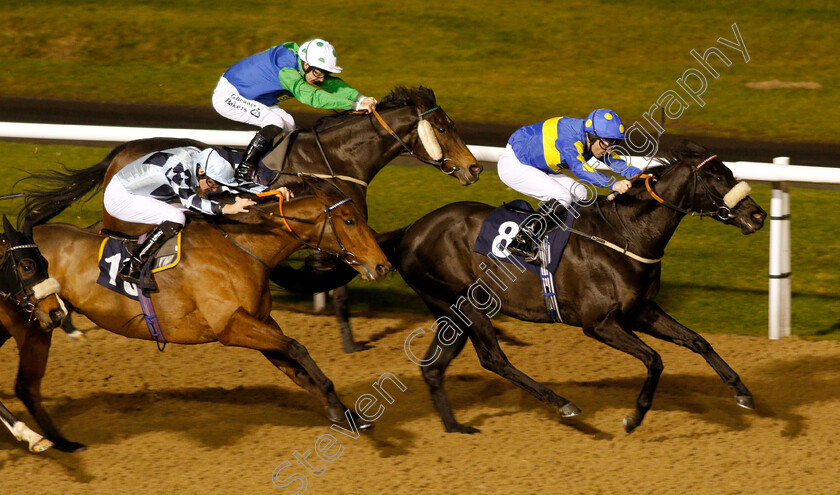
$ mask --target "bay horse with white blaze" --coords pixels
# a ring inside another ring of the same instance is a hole
[[[0,297],[0,346],[13,336],[17,344],[21,357],[19,365],[16,390],[24,381],[40,381],[44,371],[35,364],[36,359],[32,359],[39,350],[36,344],[50,334],[66,315],[66,309],[58,294],[60,286],[56,280],[49,277],[47,263],[32,239],[31,225],[27,222],[20,233],[3,216],[4,235],[0,237]],[[0,402],[0,421],[10,430],[17,440],[28,442],[30,452],[37,453],[49,449],[53,444],[13,416],[14,415]]]
[[[634,410],[623,420],[627,433],[639,426],[651,405],[663,365],[660,356],[633,332],[641,332],[683,346],[703,356],[725,383],[734,389],[738,405],[753,409],[753,397],[741,380],[704,338],[675,321],[654,302],[660,287],[661,262],[644,263],[588,238],[595,235],[650,261],[662,257],[667,244],[685,214],[710,216],[725,224],[739,227],[747,235],[762,227],[766,214],[749,195],[747,183],[738,183],[722,161],[697,145],[685,144],[671,153],[665,166],[651,170],[649,179],[636,179],[631,189],[611,202],[601,197],[591,207],[581,208],[573,228],[587,235],[572,235],[553,277],[563,323],[581,327],[587,336],[642,360],[648,372]],[[532,379],[511,364],[499,345],[490,317],[474,305],[458,302],[486,271],[488,258],[471,250],[484,220],[495,208],[475,201],[446,205],[403,229],[382,235],[391,239],[381,244],[407,283],[420,296],[436,318],[460,328],[448,345],[440,345],[440,335],[426,353],[421,371],[447,432],[477,433],[478,429],[457,422],[444,389],[444,374],[451,361],[460,353],[469,338],[483,367],[506,378],[545,403],[556,407],[564,418],[581,413],[574,404]],[[516,277],[487,281],[480,297],[498,297],[501,313],[525,321],[548,323],[553,321],[546,308],[538,274],[511,269]]]
[[[306,246],[338,256],[369,280],[382,280],[390,267],[363,215],[350,200],[330,190],[315,188],[312,195],[302,196],[300,191],[295,191],[298,197],[279,206],[277,199],[258,199],[258,205],[249,207],[249,212],[218,218],[196,218],[183,232],[181,242],[181,261],[174,268],[154,274],[160,292],[152,295],[160,325],[167,343],[197,344],[217,341],[227,346],[244,347],[260,351],[277,367],[322,403],[330,421],[341,422],[353,415],[360,428],[370,427],[341,402],[331,381],[322,372],[303,345],[285,334],[270,315],[272,303],[267,282],[270,270],[297,249]],[[62,285],[62,296],[70,308],[81,313],[102,328],[130,338],[151,339],[136,302],[97,284],[98,266],[96,255],[103,241],[102,235],[67,224],[47,224],[35,227],[35,237],[55,276]],[[76,451],[85,446],[66,440],[48,419],[38,422],[59,450]],[[30,387],[29,392],[37,398],[37,387]],[[45,366],[47,357],[44,351],[40,365]]]
[[[271,150],[262,160],[269,168],[282,171],[271,186],[278,187],[302,177],[317,175],[332,184],[353,200],[367,218],[366,188],[381,169],[402,153],[407,153],[458,179],[463,186],[476,182],[482,169],[459,135],[452,120],[438,104],[433,91],[427,87],[395,89],[377,105],[377,114],[368,115],[348,112],[321,118],[311,130],[301,130],[291,135],[287,155],[280,149]],[[204,143],[186,139],[154,138],[127,142],[115,148],[99,163],[89,168],[61,173],[34,174],[28,180],[38,181],[38,189],[27,192],[27,214],[31,214],[36,225],[46,222],[75,202],[109,183],[113,176],[127,164],[148,153],[183,146],[207,147]],[[298,292],[326,292],[349,282],[345,271],[342,276],[333,277],[299,271],[280,264],[271,275],[271,280],[286,289]],[[103,227],[136,235],[149,230],[150,226],[125,223],[103,211]],[[344,320],[341,325],[344,350],[350,352],[367,348],[355,342],[348,324]]]

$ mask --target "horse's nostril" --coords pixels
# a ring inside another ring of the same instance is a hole
[[[53,322],[58,323],[62,321],[65,315],[63,311],[59,309],[56,309],[49,312],[50,317]]]
[[[472,165],[469,169],[472,174],[476,176],[480,174],[483,170],[483,167],[477,164],[476,165]]]
[[[380,275],[384,275],[388,273],[389,271],[389,267],[383,264],[378,264],[376,267],[376,272]]]

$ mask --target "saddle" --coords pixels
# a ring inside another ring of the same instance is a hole
[[[291,137],[300,131],[296,130],[289,133],[285,133],[280,139],[275,141],[263,159],[272,154],[272,159],[270,164],[265,163],[262,159],[259,161],[256,172],[256,182],[262,185],[270,185],[284,168],[292,138]],[[236,164],[240,163],[244,154],[243,150],[226,146],[218,150],[219,154],[225,159],[231,163]]]
[[[523,208],[517,200],[513,202],[503,204],[503,207],[512,212],[515,213],[523,214],[527,216],[533,215],[535,212],[531,206],[526,202],[527,208]],[[564,224],[567,218],[568,210],[564,209],[558,213],[555,211],[555,215],[559,217],[559,218]]]

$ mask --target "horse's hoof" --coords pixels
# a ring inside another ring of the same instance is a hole
[[[344,345],[343,349],[345,353],[354,353],[368,350],[373,348],[373,346],[368,345],[354,342],[352,345]]]
[[[347,417],[345,414],[346,409],[340,408],[329,408],[326,413],[328,420],[334,423],[343,423],[347,422]],[[353,418],[355,421],[356,417]]]
[[[55,442],[54,447],[58,450],[65,452],[74,453],[79,453],[83,452],[87,449],[86,445],[79,443],[65,440],[60,442]]]
[[[347,417],[346,412],[348,412],[353,424],[358,431],[368,430],[374,427],[374,423],[361,418],[356,412],[350,409],[347,409],[339,415],[336,410],[330,410],[327,414],[332,423],[347,424]]]
[[[473,434],[480,433],[481,431],[480,429],[468,426],[463,425],[457,422],[455,425],[447,427],[446,428],[447,433],[452,433]]]
[[[743,408],[753,410],[755,409],[755,406],[752,395],[742,395],[740,396],[736,396],[736,401],[737,405]]]
[[[641,420],[636,412],[634,412],[623,419],[623,424],[626,432],[631,433],[641,424]]]
[[[37,441],[29,446],[30,452],[35,453],[39,453],[47,450],[51,448],[55,444],[46,438],[42,438]]]
[[[563,406],[558,408],[561,417],[565,418],[577,416],[577,415],[581,414],[581,410],[574,404],[569,402]]]

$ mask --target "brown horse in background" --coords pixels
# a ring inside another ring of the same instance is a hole
[[[11,337],[15,338],[21,357],[18,373],[17,386],[26,380],[40,382],[44,370],[37,365],[37,355],[43,348],[44,338],[48,343],[51,331],[66,315],[66,309],[58,294],[60,286],[56,280],[49,277],[46,262],[32,239],[31,225],[26,222],[22,232],[15,231],[4,215],[4,235],[0,237],[0,296],[0,347]],[[0,420],[18,440],[28,442],[30,451],[36,453],[49,449],[53,444],[13,416],[4,405],[0,402]]]
[[[641,332],[685,347],[701,355],[733,390],[739,407],[754,408],[752,395],[740,378],[703,337],[674,320],[654,301],[660,287],[661,261],[665,248],[685,214],[711,217],[727,225],[738,226],[745,235],[761,229],[767,213],[750,197],[747,183],[738,183],[723,162],[698,145],[688,143],[673,151],[663,167],[652,170],[649,179],[635,179],[632,188],[612,202],[602,198],[589,207],[581,208],[573,226],[578,232],[570,238],[553,278],[563,323],[581,327],[585,335],[641,360],[648,372],[634,410],[623,420],[627,433],[639,426],[650,407],[663,367],[661,356],[634,333]],[[545,404],[556,407],[562,418],[580,414],[578,407],[517,369],[502,351],[490,317],[497,312],[525,321],[553,323],[545,304],[539,276],[512,264],[491,262],[489,258],[472,250],[484,219],[494,210],[493,206],[472,202],[460,202],[441,207],[403,229],[382,235],[382,244],[407,284],[421,297],[442,329],[422,360],[416,358],[447,432],[475,433],[478,429],[457,422],[444,388],[444,373],[451,362],[470,340],[483,367],[513,382]],[[647,260],[634,258],[595,240],[605,240]]]
[[[437,103],[433,91],[421,88],[397,88],[377,105],[377,111],[388,127],[384,127],[373,115],[346,112],[321,118],[311,130],[304,129],[291,134],[286,155],[281,149],[270,150],[261,162],[280,173],[269,187],[278,187],[301,177],[318,176],[350,198],[367,219],[366,191],[368,185],[378,172],[400,154],[406,152],[456,178],[465,186],[477,181],[482,169],[457,132],[454,123]],[[30,215],[35,226],[45,223],[74,203],[108,185],[113,176],[128,164],[149,153],[182,146],[209,147],[204,143],[190,139],[152,138],[127,142],[116,147],[101,161],[92,167],[64,172],[53,171],[41,174],[33,174],[23,181],[37,184],[37,188],[26,192],[26,205],[20,216]],[[103,211],[103,227],[135,235],[148,231],[150,226],[122,222]],[[428,123],[440,148],[440,160],[433,159],[420,137],[420,122]]]
[[[307,246],[338,256],[362,274],[365,279],[378,280],[384,277],[390,267],[363,215],[349,200],[334,192],[316,190],[314,196],[299,197],[283,204],[281,212],[277,199],[262,200],[247,213],[193,221],[184,231],[181,243],[182,251],[180,265],[154,275],[160,292],[152,294],[164,338],[170,343],[197,344],[218,341],[224,345],[250,348],[261,352],[296,383],[321,401],[330,420],[338,423],[355,416],[339,399],[330,380],[322,372],[303,345],[284,334],[270,315],[272,303],[268,285],[269,270],[297,249]],[[55,276],[62,285],[62,297],[72,309],[81,313],[102,328],[127,337],[150,340],[138,303],[97,284],[98,269],[96,255],[103,240],[102,235],[67,224],[47,224],[35,228],[35,236]],[[28,383],[17,391],[30,394],[29,406],[47,436],[60,450],[77,451],[85,446],[64,438],[48,417],[38,401],[40,383]],[[46,366],[46,349],[41,349],[39,366]],[[367,427],[360,418],[355,420],[359,428]]]
[[[394,89],[376,107],[384,125],[373,115],[346,113],[321,118],[311,130],[301,130],[291,135],[287,155],[280,149],[271,150],[262,160],[266,166],[281,171],[272,187],[278,187],[301,176],[318,175],[350,197],[367,218],[366,187],[381,169],[402,153],[407,153],[458,179],[463,186],[476,182],[482,169],[457,132],[455,124],[438,104],[433,91],[427,88],[401,88]],[[127,142],[115,148],[99,163],[86,169],[33,175],[25,181],[36,181],[38,188],[27,193],[27,205],[23,213],[31,215],[35,226],[44,223],[86,195],[106,186],[117,172],[129,163],[151,152],[183,146],[208,147],[204,143],[186,139],[154,138]],[[272,273],[271,280],[286,289],[298,292],[325,292],[342,286],[353,278],[347,271],[335,270],[326,274],[299,271],[281,264]],[[346,297],[346,289],[340,289],[336,306],[341,325],[343,346],[347,353],[368,348],[355,342],[347,320],[346,309],[339,304]],[[103,227],[136,235],[149,230],[151,226],[127,223],[116,219],[103,211]],[[433,149],[436,142],[440,149],[439,159],[434,158],[421,137],[421,126],[431,130],[432,136],[425,139]]]

